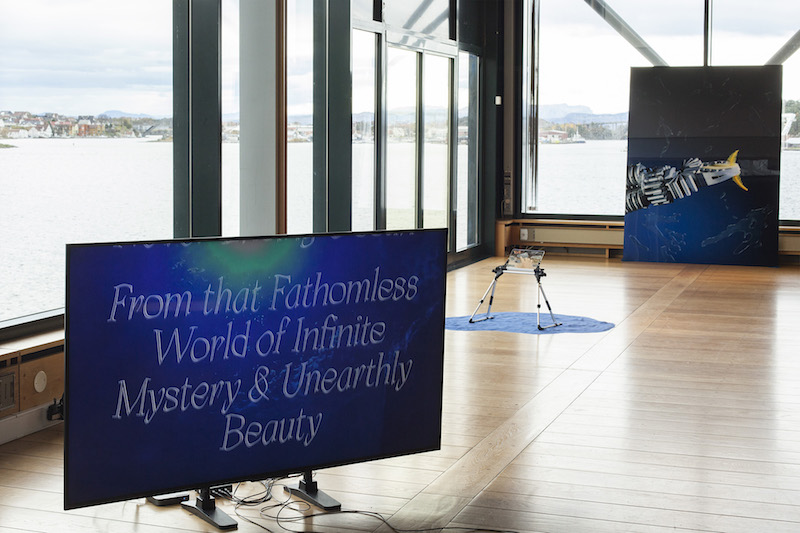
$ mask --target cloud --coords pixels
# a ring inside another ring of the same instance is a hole
[[[595,113],[613,113],[625,111],[628,106],[629,69],[633,66],[650,66],[649,62],[630,45],[583,0],[543,0],[541,10],[539,83],[541,104],[566,103],[588,105]],[[752,3],[741,0],[716,0],[713,19],[712,65],[762,65],[797,31],[800,18],[800,2],[764,0],[755,9]],[[703,62],[703,3],[696,0],[674,0],[664,3],[648,3],[647,9],[643,9],[641,0],[607,0],[607,4],[621,17],[671,66],[701,66]],[[800,95],[800,52],[784,63],[784,98],[795,99]]]
[[[715,0],[712,4],[712,22],[714,31],[728,31],[757,36],[793,35],[799,28],[797,22],[800,18],[800,2],[789,2],[785,0],[761,0],[755,4],[752,0]],[[689,34],[702,34],[704,22],[704,2],[697,0],[671,0],[667,2],[644,2],[640,0],[606,0],[606,5],[615,12],[645,39],[657,36],[677,36]],[[593,25],[602,19],[585,0],[542,0],[541,14],[556,24],[584,24]]]
[[[4,42],[3,67],[0,71],[0,109],[25,110],[36,113],[48,111],[69,114],[97,114],[109,108],[100,103],[114,99],[116,103],[110,107],[137,113],[172,115],[172,3],[165,0],[138,0],[131,2],[100,0],[26,0],[22,2],[3,2],[0,6],[0,33]],[[147,105],[147,109],[137,107]]]

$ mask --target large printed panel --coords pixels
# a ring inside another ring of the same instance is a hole
[[[146,243],[70,245],[67,252],[65,508],[71,508],[247,479],[262,479],[281,474],[435,449],[440,447],[446,255],[446,230],[425,230],[411,232]]]
[[[634,68],[631,72],[631,93],[626,200],[624,260],[775,266],[778,260],[778,209],[781,109],[781,66],[737,67]]]

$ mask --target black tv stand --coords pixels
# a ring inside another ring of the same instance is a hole
[[[341,503],[331,497],[322,491],[318,490],[317,483],[312,480],[312,471],[305,471],[303,475],[303,479],[298,483],[296,487],[285,486],[284,490],[326,511],[341,511]]]
[[[195,502],[181,502],[181,505],[187,510],[213,525],[219,529],[224,530],[238,529],[238,523],[222,510],[216,508],[215,500],[211,493],[210,487],[205,487],[198,490],[198,495]]]

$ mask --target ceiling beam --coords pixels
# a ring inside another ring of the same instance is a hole
[[[766,64],[769,65],[781,65],[793,55],[800,47],[800,30],[797,31],[773,56]]]
[[[650,62],[655,66],[668,66],[665,60],[656,53],[651,46],[646,43],[642,37],[638,35],[632,27],[614,11],[608,6],[604,0],[585,0],[586,3],[596,12],[616,31]]]

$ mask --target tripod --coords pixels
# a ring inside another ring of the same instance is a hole
[[[494,278],[485,292],[478,305],[469,320],[469,323],[475,323],[494,318],[494,316],[490,315],[492,305],[497,281],[501,275],[505,272],[506,264],[494,268],[492,271],[496,274]],[[485,300],[491,290],[491,293],[486,313],[482,318],[475,319],[476,314]]]
[[[563,324],[557,322],[554,315],[541,283],[541,278],[547,275],[538,264],[533,271],[536,278],[538,290],[537,295],[537,327],[539,331],[552,327],[558,326]],[[540,316],[541,302],[540,297],[544,300],[552,320],[553,324],[546,326],[542,326],[540,320]]]
[[[538,265],[532,270],[526,269],[510,268],[507,263],[497,267],[492,270],[496,275],[485,292],[474,312],[470,317],[469,323],[475,323],[495,318],[491,313],[491,308],[498,279],[506,272],[522,274],[532,274],[536,277],[537,283],[537,329],[541,331],[545,329],[558,326],[563,324],[557,322],[543,288],[541,282],[541,278],[546,276],[544,270]],[[541,325],[540,315],[542,298],[544,300],[552,320],[553,324],[545,326]],[[478,311],[486,299],[489,294],[489,301],[485,315],[479,318],[475,318]]]

